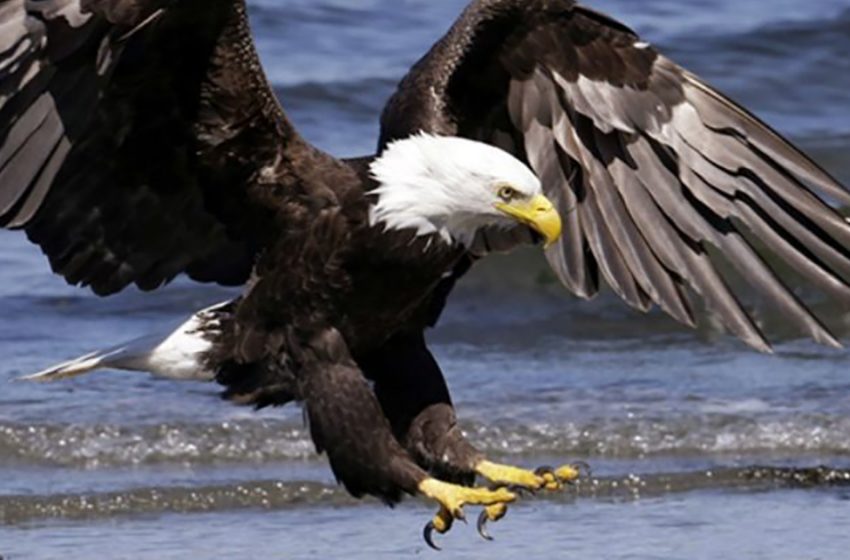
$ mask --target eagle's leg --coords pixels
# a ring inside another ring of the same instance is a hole
[[[446,383],[438,365],[427,348],[422,333],[397,335],[381,350],[360,361],[368,377],[375,382],[375,393],[398,441],[402,443],[418,464],[440,478],[468,485],[473,484],[477,475],[489,480],[494,486],[534,492],[538,490],[558,490],[578,479],[584,467],[580,465],[567,465],[556,469],[543,467],[534,471],[490,461],[464,437],[459,427]],[[507,510],[506,503],[496,503],[485,508],[479,520],[479,531],[487,538],[484,523],[502,518]],[[434,525],[438,529],[441,523],[436,519]]]
[[[471,485],[477,474],[498,486],[514,487],[530,491],[557,490],[579,478],[584,465],[567,465],[557,468],[542,467],[534,471],[490,461],[464,437],[459,427],[448,389],[441,370],[425,344],[423,334],[419,332],[398,335],[392,339],[378,352],[360,362],[367,376],[375,382],[375,390],[384,413],[389,420],[396,438],[403,444],[420,465],[443,478]]]
[[[303,355],[299,386],[300,394],[309,422],[311,436],[318,451],[326,453],[335,475],[351,494],[357,497],[368,494],[378,497],[391,504],[399,501],[404,493],[412,495],[420,494],[439,503],[439,513],[426,527],[426,537],[431,545],[430,535],[433,530],[443,533],[449,530],[455,519],[464,519],[463,506],[468,505],[489,507],[513,502],[517,495],[506,489],[472,488],[438,480],[417,464],[396,438],[375,394],[360,368],[350,357],[341,335],[335,329],[330,329],[312,340]]]
[[[485,458],[463,435],[459,427],[446,383],[438,366],[425,345],[423,334],[419,332],[401,334],[394,337],[378,351],[359,361],[364,372],[374,383],[374,391],[397,439],[421,466],[439,478],[465,485],[473,485],[476,475],[476,465]]]

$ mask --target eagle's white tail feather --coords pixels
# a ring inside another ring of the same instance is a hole
[[[49,382],[67,379],[85,374],[95,370],[103,368],[114,367],[110,363],[110,358],[114,358],[123,352],[123,348],[118,348],[100,352],[94,352],[52,367],[37,373],[20,378],[21,380],[39,382]]]
[[[148,372],[159,377],[181,380],[212,380],[214,376],[203,363],[203,355],[212,347],[211,338],[220,326],[221,314],[226,312],[227,302],[198,312],[175,330],[170,330],[164,334],[146,336],[127,343],[102,351],[90,353],[47,369],[38,373],[21,378],[26,381],[49,382],[72,378],[101,369],[115,369]]]

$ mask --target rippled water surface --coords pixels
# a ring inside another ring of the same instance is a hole
[[[776,356],[757,355],[714,331],[709,320],[697,332],[685,332],[661,315],[638,316],[607,295],[591,303],[574,301],[553,284],[535,253],[485,262],[457,291],[440,327],[429,337],[451,385],[465,430],[480,448],[500,459],[532,466],[574,459],[590,461],[596,478],[560,495],[526,500],[493,529],[497,543],[480,542],[472,528],[459,527],[441,541],[451,558],[586,557],[645,559],[759,558],[772,559],[845,558],[850,547],[850,430],[849,355],[797,339],[778,316],[764,311],[757,316],[778,343]],[[220,403],[215,387],[162,382],[126,373],[108,373],[61,385],[4,384],[0,396],[0,554],[9,559],[40,558],[399,558],[428,554],[418,533],[432,511],[414,500],[391,512],[372,501],[353,501],[336,486],[323,459],[315,455],[297,408],[256,412]],[[850,11],[845,0],[709,0],[598,0],[593,5],[624,20],[675,59],[716,84],[796,140],[841,179],[850,183]],[[378,113],[397,80],[461,12],[463,0],[255,0],[251,12],[264,62],[287,110],[309,140],[338,155],[370,153],[376,140]],[[21,234],[0,232],[0,381],[178,322],[186,314],[234,293],[181,281],[151,296],[131,291],[105,301],[63,284]],[[817,310],[845,340],[850,340],[850,316],[842,309],[815,301]]]

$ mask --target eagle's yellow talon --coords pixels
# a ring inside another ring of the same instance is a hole
[[[442,506],[432,521],[433,527],[438,533],[443,534],[447,532],[451,529],[455,516],[454,514],[443,507]]]
[[[563,489],[563,484],[556,474],[554,470],[547,468],[541,468],[536,472],[544,481],[543,488],[549,491],[557,491]]]
[[[508,509],[506,504],[495,504],[490,506],[485,507],[484,511],[489,521],[498,521],[503,518],[506,514]]]
[[[507,505],[517,499],[517,495],[506,487],[519,488],[533,492],[541,489],[556,491],[580,478],[585,470],[589,474],[589,468],[585,465],[568,465],[555,469],[543,467],[533,471],[507,465],[502,465],[482,460],[475,468],[475,472],[499,486],[494,489],[464,487],[429,478],[420,483],[419,490],[423,495],[438,502],[441,508],[433,519],[426,525],[423,534],[425,541],[430,547],[439,550],[433,540],[433,533],[444,534],[450,530],[455,520],[465,521],[464,505],[485,506],[478,519],[477,528],[482,537],[488,540],[492,540],[486,529],[487,523],[501,520],[507,514]]]
[[[555,492],[563,489],[563,485],[560,481],[556,480],[550,480],[545,484],[544,488],[545,490]]]
[[[550,491],[557,491],[562,489],[565,484],[571,484],[580,477],[582,469],[590,469],[584,465],[566,465],[556,469],[545,467],[533,471],[507,465],[502,465],[482,460],[476,467],[476,472],[493,483],[500,486],[510,486],[533,491],[544,489]]]
[[[565,483],[573,483],[581,477],[581,469],[585,467],[589,478],[589,468],[585,465],[566,465],[555,470],[554,474],[556,478]]]
[[[497,521],[503,518],[506,514],[508,509],[506,504],[495,504],[490,506],[486,506],[479,516],[477,524],[477,529],[481,537],[487,540],[493,540],[493,538],[488,532],[486,528],[487,523]]]
[[[499,517],[503,516],[507,508],[506,504],[516,500],[516,495],[504,488],[499,488],[494,490],[482,488],[470,488],[447,483],[432,478],[428,478],[418,485],[420,492],[425,496],[436,501],[440,504],[440,510],[436,515],[426,526],[423,533],[426,543],[434,549],[439,550],[433,541],[433,532],[444,534],[450,530],[455,519],[465,521],[463,505],[479,505],[484,506],[494,513],[502,512]]]
[[[441,505],[440,509],[433,519],[426,525],[423,531],[423,537],[429,547],[435,550],[442,550],[433,542],[433,532],[435,531],[439,534],[445,534],[451,529],[455,517],[453,513]]]
[[[531,471],[513,466],[497,464],[486,460],[480,462],[475,469],[478,474],[495,484],[501,486],[513,486],[533,491],[535,491],[543,487],[546,483],[545,479],[541,476]]]

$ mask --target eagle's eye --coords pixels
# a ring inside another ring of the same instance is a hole
[[[517,190],[510,186],[502,186],[498,192],[498,196],[505,202],[511,202],[520,195]]]

